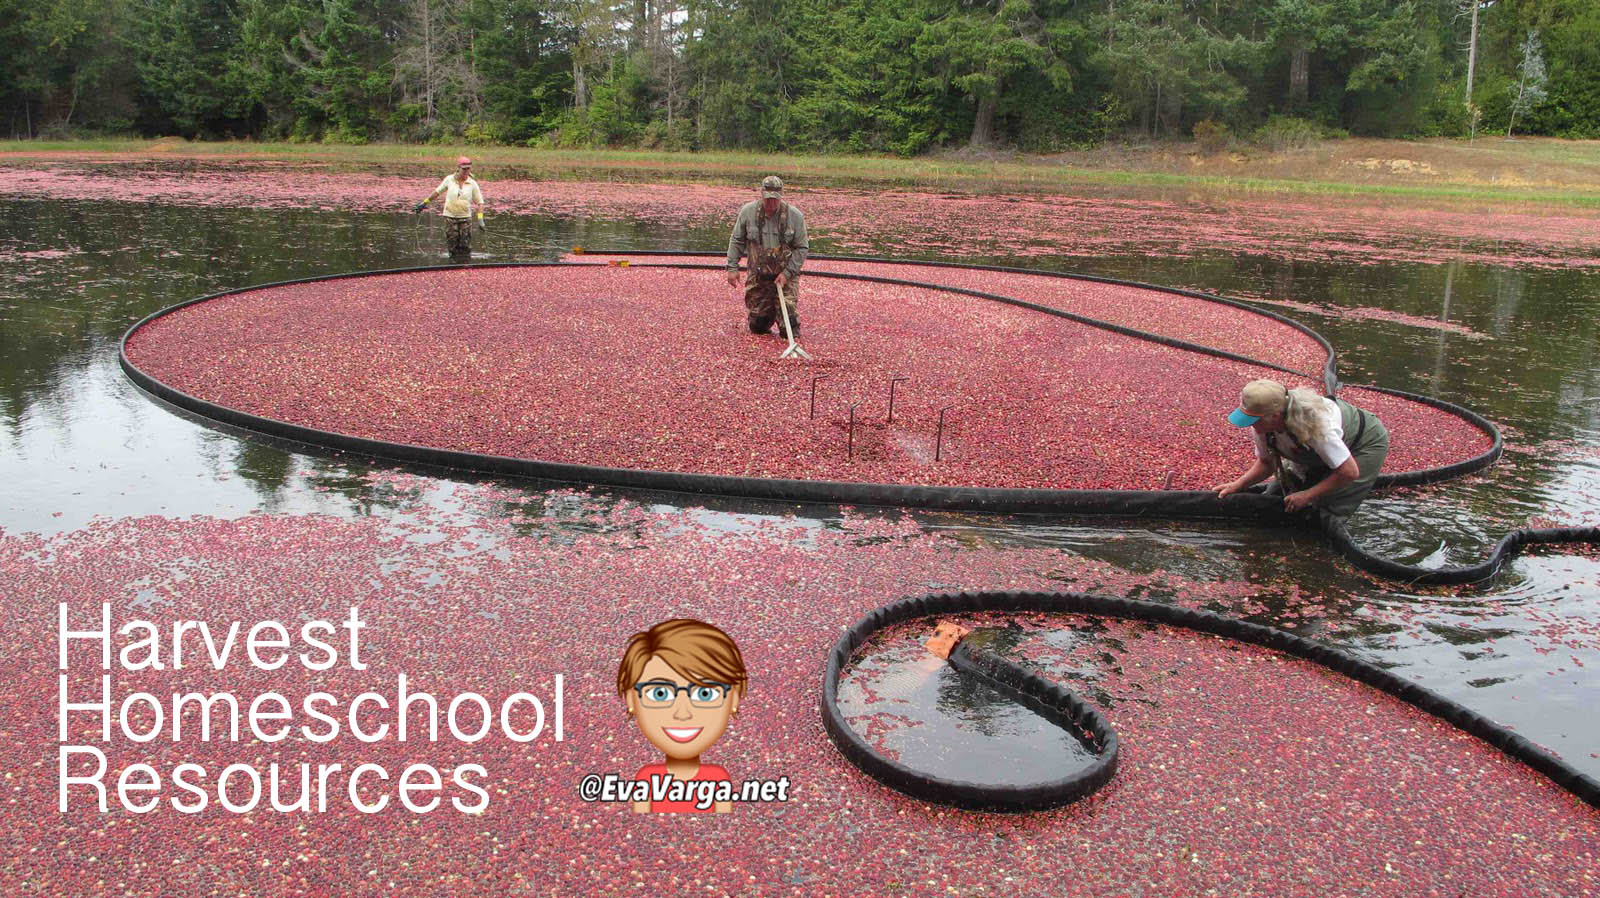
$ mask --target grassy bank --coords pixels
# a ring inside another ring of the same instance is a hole
[[[680,153],[622,150],[536,150],[527,148],[390,145],[345,146],[316,144],[220,142],[196,143],[170,138],[160,140],[0,141],[0,158],[53,156],[213,160],[239,159],[384,167],[413,165],[445,170],[458,153],[470,153],[484,169],[512,170],[534,176],[637,180],[745,181],[773,171],[800,181],[854,182],[936,190],[1066,192],[1087,187],[1161,187],[1226,193],[1340,196],[1529,204],[1600,208],[1600,141],[1484,138],[1474,142],[1343,139],[1281,153],[1247,148],[1211,155],[1200,154],[1192,144],[1117,146],[1045,156],[951,154],[910,159],[837,155],[779,155],[731,152]]]

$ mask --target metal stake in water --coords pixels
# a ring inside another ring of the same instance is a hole
[[[895,401],[895,390],[898,383],[910,379],[906,377],[899,377],[891,379],[891,384],[889,396],[888,417],[887,422],[892,425]]]
[[[947,406],[940,409],[937,429],[935,462],[941,461],[942,451],[942,435],[944,427],[946,412],[955,406]]]
[[[849,413],[847,453],[849,459],[853,461],[853,435],[856,409],[860,401],[850,406]]]
[[[819,375],[811,378],[810,407],[810,417],[813,421],[815,417],[815,406],[817,382],[826,377],[826,375]]]

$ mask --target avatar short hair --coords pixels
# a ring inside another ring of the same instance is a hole
[[[638,680],[651,657],[659,657],[676,671],[693,682],[722,684],[732,687],[742,696],[748,679],[740,651],[732,639],[715,626],[691,619],[672,619],[660,623],[631,637],[619,667],[617,679],[618,694],[624,697]]]

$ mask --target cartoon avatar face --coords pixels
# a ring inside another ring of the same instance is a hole
[[[626,695],[627,706],[647,740],[672,760],[688,761],[696,759],[720,739],[738,706],[740,688],[736,686],[706,681],[693,681],[680,673],[660,657],[651,655],[637,681]]]

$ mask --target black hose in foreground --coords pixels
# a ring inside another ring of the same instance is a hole
[[[1021,812],[1046,810],[1082,799],[1108,783],[1116,770],[1119,742],[1106,719],[1066,689],[986,651],[960,643],[949,662],[958,669],[980,675],[1012,696],[1026,696],[1026,704],[1065,729],[1083,731],[1099,753],[1095,763],[1062,779],[1025,786],[993,786],[926,774],[879,753],[848,723],[838,705],[838,682],[856,650],[878,631],[903,621],[940,615],[991,612],[1048,612],[1084,614],[1158,623],[1261,646],[1322,665],[1419,708],[1484,741],[1535,770],[1593,807],[1600,808],[1600,783],[1519,734],[1423,686],[1332,647],[1284,631],[1195,609],[1095,594],[1004,591],[936,594],[896,601],[873,610],[849,628],[830,650],[824,675],[821,709],[825,730],[844,756],[866,773],[891,788],[920,800],[974,810]]]
[[[1497,573],[1505,561],[1522,550],[1524,546],[1538,544],[1581,544],[1600,545],[1600,527],[1528,528],[1513,530],[1500,538],[1486,560],[1473,564],[1429,569],[1405,564],[1368,552],[1356,544],[1342,520],[1319,510],[1318,519],[1323,531],[1336,550],[1359,569],[1383,577],[1420,585],[1442,585],[1472,583],[1486,579]]]

